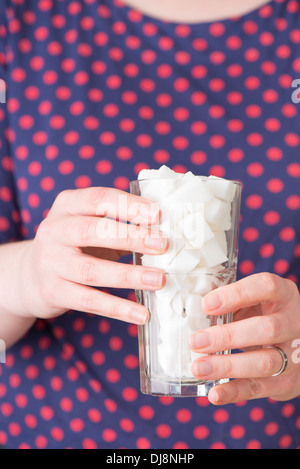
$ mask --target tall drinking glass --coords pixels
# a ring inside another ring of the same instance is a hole
[[[134,264],[158,268],[165,272],[166,280],[165,287],[157,291],[136,291],[137,301],[146,306],[149,311],[149,321],[138,328],[141,390],[144,394],[190,397],[207,395],[212,386],[229,381],[226,377],[218,381],[199,381],[192,375],[192,361],[203,355],[191,351],[189,344],[189,336],[198,330],[232,322],[232,314],[217,316],[207,316],[201,308],[202,298],[213,289],[236,281],[241,193],[241,183],[214,177],[189,176],[189,172],[182,177],[141,179],[130,183],[130,193],[144,197],[160,205],[161,215],[159,224],[155,228],[169,238],[169,247],[167,252],[161,256],[134,254]],[[228,350],[219,354],[230,354]]]

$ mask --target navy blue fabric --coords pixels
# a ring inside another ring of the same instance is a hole
[[[104,0],[74,1],[30,0],[12,1],[4,0],[1,4],[0,42],[0,77],[7,83],[7,104],[0,104],[0,237],[2,243],[20,239],[31,239],[60,191],[69,188],[104,186],[126,190],[141,168],[157,168],[164,163],[180,172],[189,170],[202,175],[212,174],[243,181],[243,191],[238,278],[267,270],[300,283],[299,150],[300,104],[292,84],[300,75],[300,17],[299,0],[273,0],[265,6],[242,17],[211,23],[186,25],[170,23],[147,17],[117,1]],[[213,407],[206,398],[190,399],[156,398],[142,395],[139,390],[137,331],[135,326],[74,311],[52,321],[38,321],[25,338],[7,352],[6,365],[0,365],[0,443],[12,448],[300,448],[300,399],[281,403],[266,399],[221,407]],[[134,293],[120,290],[116,294],[134,298]]]

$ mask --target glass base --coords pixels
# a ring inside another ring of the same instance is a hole
[[[218,381],[197,381],[181,382],[158,380],[146,380],[142,383],[141,388],[141,393],[154,396],[161,396],[184,397],[207,397],[210,390],[215,386],[229,382],[229,379],[223,379]]]

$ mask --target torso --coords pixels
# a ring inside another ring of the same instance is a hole
[[[11,9],[16,17],[10,28],[9,45],[14,53],[8,67],[9,140],[12,160],[6,154],[2,162],[15,185],[9,191],[1,189],[1,236],[9,236],[2,214],[15,193],[21,219],[21,236],[30,239],[61,189],[101,185],[127,190],[129,183],[143,167],[157,168],[164,163],[179,171],[192,170],[195,174],[214,175],[243,181],[243,195],[238,278],[260,271],[268,271],[300,281],[299,252],[300,239],[299,194],[300,105],[292,102],[292,79],[300,74],[299,1],[274,2],[239,19],[199,24],[171,23],[154,19],[116,1],[86,2],[41,2],[26,0],[26,5],[14,3]],[[37,323],[35,328],[8,353],[7,364],[0,368],[0,441],[9,447],[56,448],[225,448],[295,448],[300,446],[299,431],[300,400],[296,399],[286,404],[265,400],[241,403],[220,409],[212,407],[206,398],[180,400],[142,396],[139,391],[137,333],[136,326],[71,311],[57,320]],[[133,299],[134,293],[120,290],[116,293]],[[12,225],[18,217],[14,210],[7,222]]]

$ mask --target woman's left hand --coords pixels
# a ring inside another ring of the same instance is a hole
[[[216,380],[229,377],[233,380],[212,388],[208,397],[211,403],[220,405],[267,397],[280,401],[285,401],[297,397],[300,393],[300,297],[298,288],[294,282],[269,273],[262,273],[249,276],[233,284],[221,287],[206,295],[203,301],[203,309],[207,315],[221,315],[234,312],[234,322],[230,324],[214,326],[208,329],[198,331],[192,335],[190,344],[193,351],[210,354],[214,354],[220,351],[240,349],[245,351],[228,355],[211,355],[196,359],[193,363],[193,373],[198,379],[209,380]],[[288,366],[282,374],[275,376],[282,368],[283,358],[279,351],[269,346],[277,346],[288,356]]]

